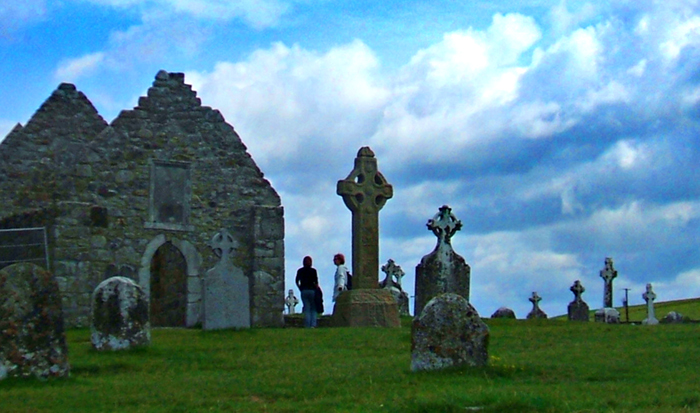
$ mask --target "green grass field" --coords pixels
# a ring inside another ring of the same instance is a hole
[[[91,349],[88,330],[69,330],[68,335],[72,371],[71,378],[47,381],[10,379],[0,382],[0,412],[421,412],[675,412],[700,410],[700,324],[644,326],[569,322],[558,320],[485,320],[490,328],[490,366],[483,368],[465,368],[446,371],[414,373],[410,371],[410,318],[405,318],[401,329],[348,328],[227,330],[210,332],[193,329],[155,329],[151,347],[124,352],[99,353]]]

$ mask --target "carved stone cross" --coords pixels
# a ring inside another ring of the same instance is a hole
[[[572,291],[575,297],[574,301],[578,302],[582,301],[582,297],[581,296],[585,289],[582,285],[579,280],[576,280],[572,286],[570,287],[570,291]]]
[[[238,244],[232,235],[225,229],[221,229],[217,234],[215,234],[209,244],[210,247],[215,255],[223,261],[228,260],[231,253],[237,248]]]
[[[539,302],[540,302],[542,298],[536,293],[538,292],[532,292],[532,295],[530,299],[529,297],[529,301],[533,304],[533,311],[535,311],[539,309]]]
[[[654,300],[656,299],[656,295],[652,289],[652,284],[648,283],[646,285],[646,292],[642,294],[642,298],[644,299],[647,305],[647,318],[642,322],[645,324],[656,324],[659,322],[655,317]]]
[[[613,279],[617,277],[617,272],[618,271],[614,270],[612,258],[606,257],[605,260],[605,268],[600,271],[600,277],[603,278],[605,283],[604,288],[604,302],[603,304],[604,308],[609,308],[613,307],[613,289],[612,285]]]
[[[358,289],[377,288],[378,280],[377,268],[379,267],[378,214],[388,199],[393,197],[393,188],[378,170],[377,161],[373,152],[369,147],[362,147],[355,158],[354,167],[346,179],[337,181],[337,194],[341,196],[345,204],[352,213],[352,244],[353,286]]]
[[[450,206],[444,205],[438,209],[439,211],[433,218],[428,220],[427,227],[435,234],[438,239],[438,247],[443,244],[451,245],[451,238],[456,232],[462,228],[462,224],[452,212]]]
[[[390,288],[394,285],[392,282],[395,277],[399,289],[401,289],[401,281],[405,274],[405,273],[400,266],[396,265],[393,259],[389,259],[387,263],[380,268],[386,275],[385,288]]]

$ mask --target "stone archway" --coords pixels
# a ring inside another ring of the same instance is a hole
[[[173,267],[184,274],[184,281],[176,281],[172,278],[173,284],[170,288],[175,291],[179,288],[185,291],[185,297],[180,305],[185,305],[184,322],[179,321],[177,325],[190,327],[200,322],[201,307],[202,303],[201,294],[201,280],[200,276],[201,256],[190,242],[160,234],[151,240],[144,250],[139,269],[139,283],[151,301],[151,289],[154,284],[152,278],[155,270],[160,278],[164,271],[168,272],[167,267]],[[159,280],[155,283],[161,291],[153,291],[159,301],[163,294],[163,280]],[[151,321],[155,321],[154,325],[162,321],[159,314],[151,314]],[[156,307],[163,305],[162,301],[156,304]],[[176,274],[175,279],[182,276]],[[171,262],[167,263],[169,256]],[[165,284],[169,284],[167,278]],[[177,306],[177,302],[171,304]],[[157,307],[156,311],[161,311]]]
[[[187,284],[186,263],[184,255],[170,242],[166,242],[158,248],[151,259],[150,272],[150,315],[151,325],[155,327],[184,327],[186,323],[187,297]]]

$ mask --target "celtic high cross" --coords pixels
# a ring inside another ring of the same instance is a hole
[[[581,294],[585,291],[585,289],[582,285],[579,280],[576,280],[572,286],[570,287],[570,291],[572,291],[575,297],[574,301],[577,302],[581,302],[582,300]]]
[[[614,270],[612,258],[606,257],[605,260],[605,268],[600,271],[600,277],[605,281],[604,288],[604,301],[603,305],[605,309],[606,308],[613,307],[613,279],[617,277],[617,272],[618,271]]]
[[[379,249],[378,236],[378,214],[385,204],[393,195],[393,188],[378,170],[377,161],[373,152],[369,147],[361,147],[354,162],[354,168],[345,180],[339,180],[337,184],[337,194],[341,196],[345,204],[352,213],[352,245],[353,287],[359,289],[378,288]]]

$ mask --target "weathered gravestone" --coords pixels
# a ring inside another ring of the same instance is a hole
[[[437,238],[436,248],[429,254],[422,258],[415,271],[415,314],[419,315],[425,304],[434,297],[442,293],[452,293],[457,294],[469,301],[470,287],[470,267],[461,256],[454,251],[451,245],[451,238],[462,226],[461,221],[456,218],[449,206],[443,205],[435,216],[427,222],[427,228],[432,231]]]
[[[685,316],[682,314],[675,311],[671,311],[664,317],[660,320],[660,323],[666,324],[670,324],[683,323],[690,321],[689,317]]]
[[[285,299],[285,306],[286,304],[288,310],[288,314],[295,314],[295,307],[299,304],[299,300],[294,294],[293,288],[288,291],[288,295]]]
[[[617,277],[618,273],[613,266],[613,260],[609,257],[605,257],[605,265],[604,269],[600,271],[600,276],[604,281],[604,291],[603,308],[613,308],[613,280]]]
[[[61,299],[56,281],[51,273],[33,264],[19,263],[3,268],[0,272],[0,343],[0,380],[9,377],[26,377],[33,376],[41,378],[68,376],[70,368],[68,360],[68,353],[65,336]]]
[[[409,316],[409,299],[408,294],[404,291],[402,289],[401,281],[405,273],[400,266],[396,265],[393,259],[389,259],[380,269],[386,274],[386,278],[379,283],[380,288],[388,289],[394,297],[398,305],[400,315]]]
[[[379,251],[378,232],[378,214],[389,198],[393,197],[393,188],[378,170],[376,157],[369,147],[361,147],[355,159],[354,167],[346,179],[337,182],[337,194],[341,196],[345,204],[352,213],[352,243],[353,289],[347,291],[337,297],[333,312],[332,323],[336,326],[355,326],[400,327],[398,307],[394,298],[388,290],[378,288]]]
[[[579,280],[576,280],[570,288],[575,297],[573,301],[568,305],[568,320],[573,321],[589,321],[590,318],[589,313],[589,306],[584,302],[582,298],[582,294],[585,290]]]
[[[459,366],[485,366],[488,361],[489,328],[481,319],[475,308],[464,298],[456,294],[447,293],[436,296],[427,303],[421,313],[414,318],[412,329],[412,354],[411,367],[412,371],[433,370]]]
[[[237,243],[231,234],[225,229],[221,229],[211,240],[210,245],[215,255],[220,258],[219,262],[211,269],[207,271],[204,282],[204,314],[202,326],[204,330],[231,328],[247,328],[251,327],[250,304],[250,290],[248,278],[244,274],[241,268],[234,266],[229,257],[237,246]]]
[[[620,324],[620,313],[614,308],[603,308],[598,310],[594,314],[594,318],[595,322],[601,322],[611,324]]]
[[[517,317],[516,316],[513,310],[509,308],[505,307],[500,307],[492,314],[490,318],[499,318],[514,319]]]
[[[542,299],[536,292],[532,292],[532,296],[529,299],[533,306],[532,310],[530,312],[527,316],[527,319],[547,319],[547,314],[542,311],[539,307],[539,303]]]
[[[653,302],[656,298],[656,294],[653,292],[651,283],[646,283],[646,291],[642,295],[642,297],[645,301],[647,305],[647,317],[642,322],[642,324],[647,325],[655,325],[660,323],[655,317],[654,303]]]
[[[92,295],[92,308],[91,341],[93,347],[97,350],[121,350],[150,344],[150,334],[149,311],[148,299],[142,287],[137,284],[129,278],[115,276],[108,279],[99,284]]]

